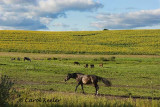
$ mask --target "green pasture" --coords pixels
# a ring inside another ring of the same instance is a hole
[[[159,107],[160,103],[159,100],[154,100],[160,98],[160,48],[160,30],[119,30],[97,31],[54,32],[38,31],[26,31],[4,30],[0,30],[0,75],[8,75],[14,83],[10,98],[8,100],[10,106],[19,107],[26,107],[31,106],[35,107],[39,106],[41,107],[68,106],[78,106],[83,107],[87,106],[104,107],[108,106],[121,107]],[[107,87],[101,82],[98,83],[100,88],[99,91],[100,96],[94,96],[95,88],[91,85],[84,85],[85,94],[83,96],[80,85],[78,88],[77,93],[74,92],[76,84],[77,86],[76,80],[72,79],[66,82],[63,81],[68,73],[73,73],[75,72],[100,76],[106,78],[112,82],[112,87]],[[34,99],[45,98],[50,99],[53,98],[61,99],[58,103],[52,102],[45,103],[39,102],[25,102],[26,98]],[[84,64],[94,64],[95,68],[85,68]],[[32,61],[23,61],[24,56],[30,57]],[[81,65],[74,65],[74,61],[78,61]],[[103,62],[103,68],[98,66]],[[17,58],[21,58],[20,62]],[[11,59],[15,58],[15,60]]]
[[[100,81],[99,85],[100,85],[99,93],[103,94],[118,95],[127,95],[138,96],[155,97],[159,97],[160,93],[160,81],[159,83],[160,77],[160,71],[159,73],[160,68],[159,63],[160,65],[160,58],[117,58],[113,61],[105,61],[101,60],[104,58],[84,58],[79,59],[73,58],[57,58],[56,60],[50,59],[52,60],[42,59],[36,60],[32,60],[32,62],[13,60],[12,61],[10,57],[0,57],[1,62],[0,63],[0,73],[3,74],[10,76],[14,81],[15,79],[15,85],[13,85],[17,88],[26,88],[42,90],[48,90],[62,92],[74,92],[75,87],[77,83],[76,84],[76,80],[73,79],[69,80],[66,84],[64,81],[65,77],[68,73],[72,73],[77,72],[87,74],[92,74],[107,78],[111,81],[113,86],[111,87],[105,87]],[[84,86],[84,89],[86,93],[90,93],[94,94],[95,90],[93,86]],[[95,68],[85,68],[84,66],[86,63],[91,64],[95,64]],[[78,65],[74,65],[73,62],[76,61],[80,62],[80,66]],[[105,64],[104,65],[103,67],[99,67],[100,62],[101,63]],[[80,93],[82,88],[78,87],[78,93]]]
[[[118,106],[122,107],[126,106],[135,107],[133,106],[142,107],[150,106],[157,107],[160,103],[158,100],[147,100],[147,98],[153,98],[151,99],[159,98],[160,92],[160,71],[159,73],[160,68],[159,63],[160,65],[160,57],[120,57],[116,56],[100,57],[102,56],[96,57],[90,55],[87,57],[77,57],[73,55],[74,57],[40,57],[36,54],[38,58],[31,58],[31,62],[27,61],[23,62],[23,57],[20,57],[21,61],[17,60],[18,57],[12,57],[15,55],[9,56],[0,56],[0,75],[8,75],[15,83],[13,87],[16,91],[14,96],[18,96],[9,100],[10,106],[32,106],[34,107],[39,106],[43,107],[58,106],[66,105],[67,106],[78,106],[82,107],[87,106],[97,106],[101,107],[112,106]],[[72,73],[77,72],[87,74],[92,74],[100,76],[106,78],[112,82],[112,87],[107,87],[101,82],[98,83],[100,88],[98,94],[106,96],[94,96],[95,88],[91,85],[84,85],[84,88],[86,95],[82,95],[81,87],[78,87],[77,93],[74,93],[75,88],[76,84],[76,80],[71,79],[65,83],[64,80],[68,73]],[[45,98],[50,99],[53,97],[62,100],[59,102],[50,102],[46,103],[42,102],[25,102],[26,98],[34,99]],[[94,64],[96,68],[85,68],[84,65],[87,64]],[[81,65],[74,65],[73,62],[78,61]],[[104,67],[99,67],[100,62],[104,64]],[[140,98],[146,98],[144,99],[131,99],[137,97]],[[125,96],[130,99],[122,98]],[[10,60],[14,58],[16,60]],[[111,98],[108,96],[112,96]]]

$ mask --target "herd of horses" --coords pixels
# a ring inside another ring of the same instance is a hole
[[[31,59],[28,57],[24,57],[23,60],[26,61],[26,60],[31,62]],[[17,59],[19,62],[21,59],[19,56]],[[16,59],[17,58],[11,58],[11,60],[16,60]]]
[[[26,60],[31,62],[31,59],[28,57],[24,57],[23,60],[26,61]],[[74,65],[80,65],[80,63],[78,62],[74,62]],[[90,68],[94,68],[94,64],[90,64]],[[89,66],[89,64],[85,64],[85,66],[83,67],[88,68]],[[101,67],[103,67],[103,63],[102,63],[98,65]],[[19,62],[21,59],[19,56],[17,59]],[[11,60],[16,60],[16,59],[17,58],[11,58]]]
[[[78,62],[74,62],[74,65],[80,65],[80,63]],[[85,64],[84,67],[87,68],[89,67],[89,64]],[[90,68],[94,68],[94,64],[90,64]],[[100,62],[99,67],[103,67],[103,63],[101,63]]]
[[[98,87],[98,82],[101,81],[107,86],[108,86],[108,87],[112,85],[110,81],[105,78],[99,76],[93,75],[87,75],[80,73],[68,73],[67,77],[65,78],[65,82],[69,80],[70,78],[77,79],[75,80],[79,83],[76,85],[75,92],[76,92],[79,85],[81,85],[82,90],[84,94],[84,92],[83,85],[86,84],[93,84],[96,90],[95,95],[98,95],[99,85]],[[26,60],[31,62],[31,59],[28,57],[24,57],[23,60],[26,61]],[[74,62],[74,65],[80,65],[80,63],[78,62]],[[90,68],[94,68],[94,64],[90,64]],[[85,66],[83,67],[88,68],[89,66],[89,64],[85,64]],[[102,63],[98,65],[101,67],[103,67],[103,63]],[[17,60],[21,61],[19,60],[21,60],[18,56]],[[16,60],[17,59],[15,58],[10,59],[12,60]]]

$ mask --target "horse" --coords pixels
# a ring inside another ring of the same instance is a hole
[[[76,63],[76,65],[80,65],[80,63],[78,62],[74,62],[74,66]]]
[[[94,68],[94,64],[91,64],[90,67],[93,68]]]
[[[28,57],[24,57],[24,62],[26,60],[31,62],[31,59]]]
[[[11,60],[16,60],[16,58],[11,58]]]
[[[103,67],[103,63],[101,63],[100,65],[99,63],[99,67]]]
[[[75,89],[75,93],[76,92],[79,85],[81,85],[81,87],[84,94],[83,84],[94,84],[94,86],[96,90],[95,95],[99,95],[98,94],[99,87],[97,83],[100,81],[101,81],[107,86],[111,86],[112,85],[110,81],[105,78],[94,75],[87,75],[80,73],[68,73],[67,77],[65,78],[65,82],[69,80],[71,78],[76,79],[78,83]]]
[[[84,64],[86,65],[83,67],[88,68],[88,64]]]
[[[19,62],[21,60],[19,56],[17,59]]]

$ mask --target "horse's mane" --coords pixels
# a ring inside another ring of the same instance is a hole
[[[78,73],[68,73],[68,75],[71,75],[71,78],[77,78],[78,75],[84,75],[86,74]]]

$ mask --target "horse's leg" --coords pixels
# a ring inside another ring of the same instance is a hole
[[[78,87],[81,83],[79,82],[76,87],[75,90],[76,93]]]
[[[81,87],[84,95],[83,83],[81,83]]]
[[[99,85],[98,87],[97,83],[93,84],[95,85],[96,92],[95,95],[98,95]]]

